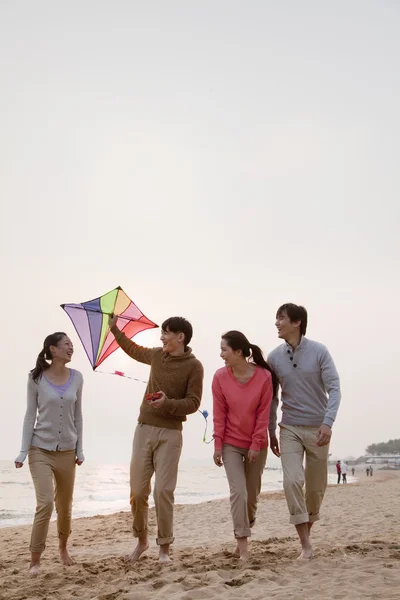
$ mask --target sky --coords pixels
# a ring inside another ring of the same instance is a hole
[[[342,400],[331,442],[332,457],[360,456],[368,444],[400,437],[398,349],[400,288],[398,270],[400,256],[399,213],[400,67],[400,4],[395,0],[339,0],[333,3],[316,0],[247,0],[103,1],[3,0],[0,4],[0,274],[2,305],[0,459],[13,460],[19,451],[26,400],[26,378],[48,333],[64,329],[74,340],[76,351],[72,365],[84,374],[84,446],[87,462],[128,462],[144,384],[92,371],[70,321],[59,304],[89,300],[120,285],[151,320],[160,324],[167,316],[182,315],[195,327],[192,348],[206,369],[202,408],[212,409],[211,379],[222,365],[219,353],[220,334],[229,329],[240,329],[267,353],[279,343],[274,325],[276,309],[285,301],[305,305],[309,313],[308,337],[326,344],[341,376]],[[189,417],[184,429],[184,461],[211,460],[213,446],[202,443],[204,420],[198,413]],[[119,350],[101,365],[106,371],[121,370],[142,380],[148,376],[148,367],[135,363]],[[158,345],[159,328],[135,337],[143,345]]]

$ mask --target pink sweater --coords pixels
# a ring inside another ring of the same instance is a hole
[[[234,376],[231,367],[223,367],[215,373],[212,385],[215,449],[220,450],[225,443],[241,448],[251,449],[257,451],[267,447],[268,443],[267,433],[270,409],[273,394],[272,379],[270,372],[260,367],[256,367],[254,374],[248,382],[244,384],[240,383]]]

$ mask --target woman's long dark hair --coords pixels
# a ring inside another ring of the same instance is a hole
[[[30,371],[30,375],[35,382],[37,383],[41,377],[44,371],[51,367],[47,361],[51,361],[52,357],[50,349],[51,346],[56,346],[66,334],[62,332],[57,332],[47,336],[43,344],[43,348],[37,357],[36,366]]]
[[[278,388],[278,381],[274,372],[264,358],[262,350],[257,345],[251,344],[244,334],[238,331],[233,330],[226,333],[221,338],[226,341],[229,347],[236,351],[241,350],[245,358],[249,358],[251,356],[253,362],[257,365],[267,370],[271,373],[272,379],[274,397],[276,395]]]

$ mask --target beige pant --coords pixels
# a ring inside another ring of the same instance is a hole
[[[327,484],[328,460],[329,445],[320,447],[316,445],[319,428],[306,426],[291,426],[280,424],[280,445],[283,474],[283,484],[290,515],[290,522],[295,525],[319,520],[319,511],[325,492]],[[305,454],[305,470],[303,464]],[[305,496],[303,489],[305,484]]]
[[[42,552],[45,548],[50,519],[53,511],[54,501],[57,513],[57,525],[58,535],[68,536],[71,532],[71,523],[72,505],[75,475],[75,464],[76,454],[75,450],[67,451],[50,451],[35,447],[31,447],[28,456],[29,466],[35,489],[37,503],[30,544],[30,552]]]
[[[234,536],[238,538],[251,536],[251,528],[254,524],[256,516],[258,500],[261,489],[262,476],[265,466],[267,455],[267,449],[261,450],[257,460],[253,463],[249,463],[247,459],[248,454],[248,450],[225,444],[224,443],[222,451],[222,457],[230,489],[230,496],[231,512],[234,529]]]
[[[170,544],[174,541],[173,534],[173,520],[174,492],[176,487],[179,461],[182,448],[182,432],[178,430],[156,427],[139,423],[136,429],[133,442],[132,455],[130,467],[131,507],[133,518],[133,532],[135,537],[144,537],[148,530],[148,500],[151,490],[151,479],[154,472],[155,474],[154,497],[158,527],[157,540],[158,545]]]

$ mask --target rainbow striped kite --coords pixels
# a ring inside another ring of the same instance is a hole
[[[121,287],[118,287],[102,296],[80,304],[62,304],[61,306],[69,316],[82,343],[88,358],[94,370],[119,347],[108,326],[109,315],[118,315],[117,325],[129,338],[133,338],[136,334],[147,329],[159,327],[155,323],[148,319],[123,291]]]

